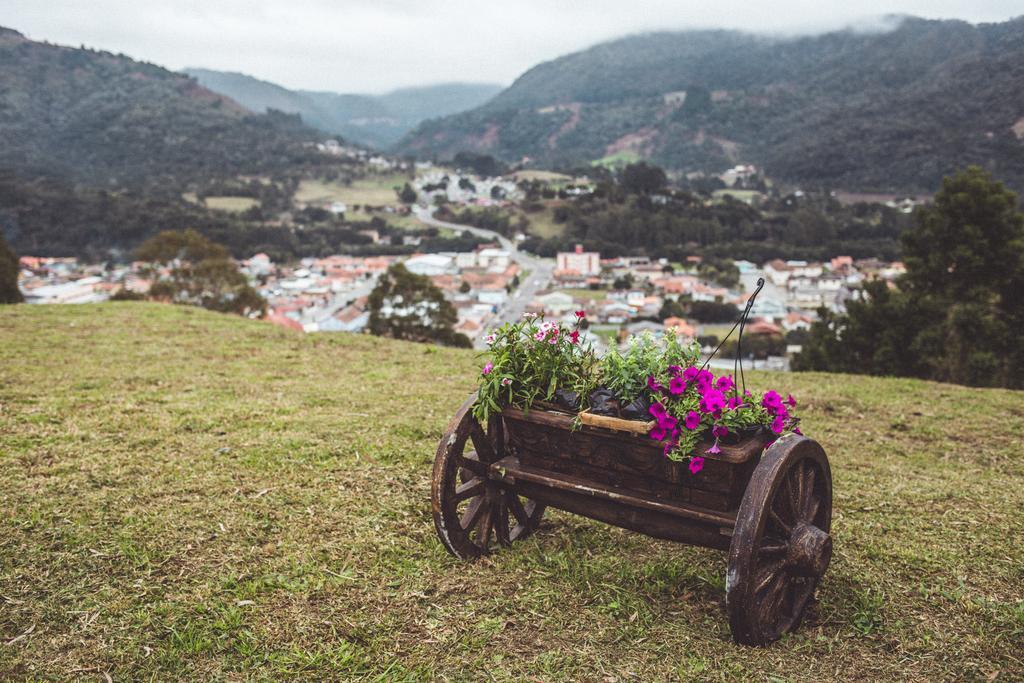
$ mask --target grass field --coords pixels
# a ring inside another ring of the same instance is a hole
[[[543,210],[535,212],[524,213],[529,222],[529,232],[543,239],[547,239],[564,235],[567,227],[565,223],[557,223],[554,219],[554,206],[548,203]]]
[[[368,205],[375,206],[398,205],[399,201],[394,188],[403,186],[409,180],[405,174],[387,174],[374,176],[353,180],[349,186],[337,181],[315,180],[302,180],[295,193],[295,201],[306,203],[319,203],[339,201],[351,206],[356,205]]]
[[[251,680],[661,681],[670,680],[851,681],[1024,679],[1024,453],[1024,393],[970,389],[916,381],[821,375],[747,375],[757,384],[769,379],[802,400],[805,431],[822,442],[833,461],[835,559],[818,592],[820,603],[799,632],[764,650],[732,645],[723,606],[725,556],[720,552],[669,544],[553,511],[535,537],[474,564],[462,564],[444,553],[433,532],[429,501],[430,462],[445,423],[473,386],[480,362],[472,353],[348,335],[303,336],[263,323],[157,304],[107,304],[96,306],[0,306],[0,680]]]
[[[611,168],[620,167],[640,161],[642,157],[634,151],[627,150],[618,152],[614,154],[605,156],[590,163],[594,165],[605,166]]]
[[[258,199],[248,197],[226,196],[209,196],[205,198],[205,205],[207,208],[232,212],[242,212],[260,204]]]

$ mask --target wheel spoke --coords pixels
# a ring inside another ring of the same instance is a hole
[[[519,498],[517,494],[513,491],[508,491],[505,495],[510,510],[518,522],[524,526],[528,526],[530,521],[530,517]]]
[[[455,502],[460,502],[469,498],[479,495],[485,491],[485,479],[475,477],[460,485],[455,489],[454,498]]]
[[[770,586],[784,569],[784,562],[779,560],[764,567],[764,574],[755,586],[754,593],[755,595],[759,594],[766,588]]]
[[[791,533],[792,529],[791,525],[784,521],[772,506],[768,511],[770,519],[787,535]]]
[[[470,427],[470,437],[482,462],[489,464],[496,461],[497,457],[492,443],[487,435],[483,430],[479,423],[473,420]]]
[[[494,517],[494,507],[486,503],[483,507],[484,511],[477,525],[476,544],[482,549],[486,550],[489,546],[490,538],[493,529]]]
[[[475,475],[482,477],[486,477],[488,467],[486,463],[480,461],[475,450],[458,457],[458,464]]]
[[[494,523],[495,534],[497,542],[506,546],[511,544],[509,525],[509,511],[504,496],[502,496],[496,506],[495,505],[497,514]]]
[[[814,494],[814,477],[816,473],[812,466],[807,472],[807,491],[802,502],[804,511],[804,521],[813,522],[818,510],[818,505],[821,501]]]
[[[477,523],[487,507],[485,504],[485,496],[479,496],[471,501],[461,518],[460,523],[463,530],[469,530]]]
[[[779,555],[785,553],[788,547],[786,544],[767,544],[766,545],[762,545],[758,552],[760,556],[764,557],[765,556]]]
[[[794,490],[794,478],[798,479],[797,487],[799,487],[799,464],[788,472],[785,477],[784,487],[787,495],[785,497],[790,513],[789,518],[796,522],[799,518],[800,512],[799,495],[798,490]]]

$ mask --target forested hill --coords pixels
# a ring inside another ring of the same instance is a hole
[[[812,37],[776,39],[728,31],[692,31],[639,35],[603,44],[534,67],[488,103],[472,111],[424,123],[401,142],[402,151],[446,157],[463,150],[486,152],[513,162],[529,156],[537,165],[643,157],[677,171],[719,172],[736,162],[755,163],[779,179],[845,189],[934,191],[943,175],[971,163],[984,166],[1020,190],[1024,185],[1024,17],[999,24],[973,25],[961,21],[893,20],[893,29],[883,32],[840,31]]]
[[[290,167],[314,157],[306,143],[324,135],[305,126],[297,116],[278,113],[254,114],[230,99],[206,89],[190,77],[120,55],[31,41],[14,30],[0,29],[0,170],[26,178],[46,176],[108,188],[177,186],[185,180],[248,173],[264,173]]]
[[[447,83],[421,87],[400,89],[381,95],[352,94],[317,91],[290,90],[278,85],[243,74],[190,67],[184,71],[197,79],[199,83],[212,90],[230,97],[253,111],[261,112],[270,109],[299,114],[304,122],[326,132],[340,134],[353,141],[379,147],[388,147],[425,119],[440,117],[473,108],[485,102],[501,90],[499,85],[472,83]]]

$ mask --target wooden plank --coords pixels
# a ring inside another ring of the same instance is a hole
[[[651,510],[677,517],[731,529],[735,523],[735,513],[720,512],[692,506],[666,502],[658,499],[641,497],[632,492],[604,485],[585,479],[566,474],[554,473],[521,465],[518,458],[510,455],[492,464],[490,468],[491,477],[514,486],[518,479],[554,489],[565,491],[579,495],[595,497],[614,502],[626,506]]]
[[[627,420],[620,418],[593,414],[587,411],[579,413],[580,421],[585,425],[597,428],[602,428],[642,435],[647,435],[657,422],[653,421]]]
[[[706,453],[707,448],[712,447],[710,441],[697,447],[706,459],[738,464],[760,455],[764,448],[765,438],[749,438],[738,444],[720,444],[721,453],[715,454]],[[534,408],[528,411],[512,408],[505,408],[501,413],[508,418],[573,431],[575,424],[575,416],[568,413],[547,411]],[[642,435],[635,433],[625,433],[621,430],[602,428],[585,424],[577,430],[593,434],[618,437],[626,447],[647,449],[662,457],[662,443],[646,438],[646,432]],[[609,418],[621,422],[631,422],[614,418]],[[646,424],[638,421],[637,424]]]

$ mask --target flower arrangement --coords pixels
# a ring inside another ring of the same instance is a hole
[[[684,346],[672,332],[666,332],[659,340],[649,333],[629,339],[623,352],[614,347],[599,360],[591,347],[581,339],[580,324],[585,318],[585,311],[576,311],[573,323],[566,327],[529,314],[518,323],[508,323],[487,337],[489,359],[481,369],[481,380],[474,415],[483,421],[506,405],[527,409],[537,400],[552,401],[568,411],[587,410],[599,414],[654,421],[648,436],[662,445],[665,456],[675,461],[689,460],[689,469],[694,475],[703,468],[704,457],[696,452],[700,442],[711,441],[704,454],[718,454],[723,444],[766,429],[777,436],[789,431],[799,432],[795,398],[770,391],[760,396],[739,388],[731,375],[715,376],[708,368],[696,366],[701,352],[696,342]]]
[[[474,416],[486,422],[491,413],[500,411],[503,406],[515,406],[527,409],[537,400],[552,401],[558,397],[563,406],[570,409],[579,409],[579,397],[589,395],[595,375],[596,357],[590,345],[581,341],[580,323],[585,319],[585,311],[577,311],[572,325],[565,327],[528,313],[522,321],[506,324],[485,338],[489,348],[489,359],[482,368],[478,399],[474,407]]]

